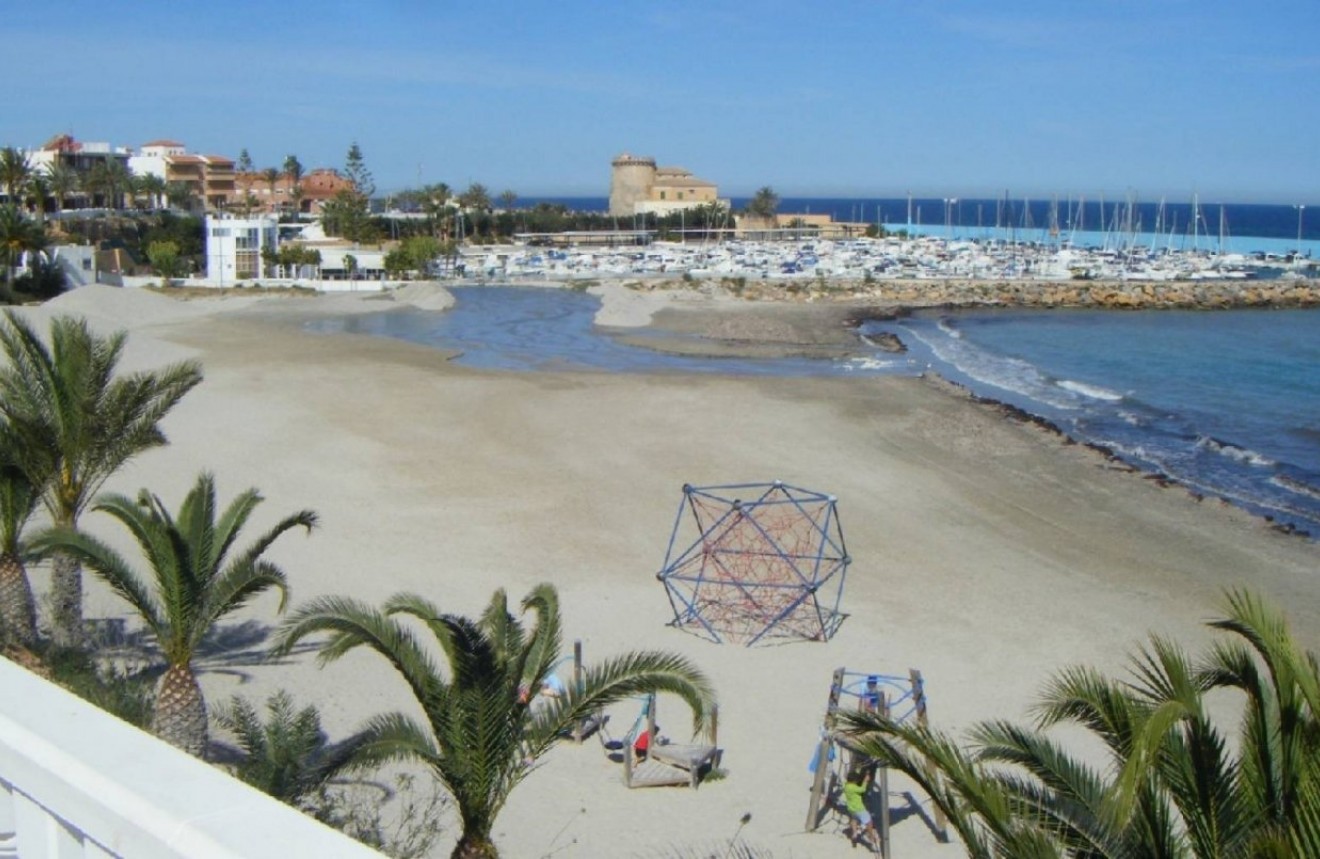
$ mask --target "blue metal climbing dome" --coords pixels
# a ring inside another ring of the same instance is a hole
[[[718,642],[732,641],[753,645],[769,637],[828,641],[846,616],[839,611],[849,560],[833,496],[776,482],[701,487],[685,486],[662,570],[656,576],[664,585],[675,616],[671,624]]]

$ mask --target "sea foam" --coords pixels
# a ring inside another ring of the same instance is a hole
[[[1089,398],[1112,402],[1118,402],[1125,398],[1123,394],[1100,386],[1065,379],[1057,382],[1058,387]]]

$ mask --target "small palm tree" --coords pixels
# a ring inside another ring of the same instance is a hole
[[[261,556],[281,534],[299,525],[311,531],[317,516],[307,509],[286,517],[243,550],[230,555],[241,530],[262,498],[254,488],[239,494],[223,512],[217,509],[213,476],[203,472],[185,498],[176,520],[158,497],[143,489],[136,500],[115,493],[101,497],[93,509],[111,514],[135,537],[150,570],[147,576],[135,571],[115,549],[86,533],[66,528],[51,529],[33,538],[34,547],[41,551],[57,550],[72,555],[96,573],[139,614],[157,641],[169,666],[159,681],[152,730],[156,735],[195,756],[204,756],[208,739],[206,705],[192,665],[199,646],[218,621],[269,589],[280,591],[279,611],[283,610],[287,595],[286,577],[281,568]]]
[[[286,804],[302,808],[333,778],[347,766],[356,747],[352,739],[339,744],[330,744],[321,726],[320,715],[313,705],[296,711],[292,697],[287,691],[281,690],[267,699],[265,720],[246,699],[234,697],[229,704],[216,710],[216,722],[231,733],[241,755],[233,769],[236,777]]]
[[[126,337],[123,331],[105,338],[93,333],[85,320],[67,316],[52,319],[49,347],[22,316],[9,312],[0,320],[0,347],[8,361],[0,370],[0,413],[7,419],[15,447],[15,461],[41,489],[41,501],[55,526],[75,530],[80,515],[111,474],[140,452],[167,443],[159,423],[177,402],[202,380],[199,364],[187,360],[156,371],[115,375]],[[51,622],[54,641],[59,646],[78,646],[82,639],[82,573],[76,559],[59,552],[54,557],[51,597],[54,610]]]
[[[16,205],[6,203],[0,206],[0,250],[4,255],[6,279],[12,281],[17,263],[22,253],[42,250],[48,245],[44,229],[38,224],[26,217]]]
[[[419,596],[400,593],[386,602],[382,611],[342,596],[319,599],[293,613],[278,634],[276,652],[287,653],[304,637],[323,632],[331,634],[319,652],[322,662],[334,660],[365,645],[386,659],[404,679],[426,718],[424,725],[399,712],[379,715],[366,724],[356,762],[364,766],[405,759],[422,762],[453,797],[462,822],[462,833],[452,855],[461,859],[487,859],[499,855],[490,837],[494,821],[513,789],[531,772],[532,765],[586,716],[611,703],[648,691],[670,692],[681,697],[694,712],[694,731],[704,728],[714,705],[714,694],[706,677],[683,657],[661,652],[636,652],[617,657],[587,671],[584,683],[536,714],[531,709],[529,690],[537,690],[558,659],[561,640],[557,591],[545,583],[530,591],[521,606],[535,616],[535,625],[528,630],[509,612],[505,592],[499,589],[479,620],[446,613]],[[447,676],[438,669],[429,653],[401,617],[416,620],[432,634],[447,664]]]
[[[948,816],[971,856],[986,859],[1035,856],[1126,857],[1297,857],[1320,856],[1320,668],[1315,657],[1296,646],[1281,615],[1244,591],[1229,594],[1227,617],[1210,625],[1236,634],[1243,640],[1218,644],[1199,665],[1172,642],[1157,637],[1135,658],[1130,680],[1114,681],[1087,667],[1068,669],[1051,681],[1039,706],[1036,730],[1000,721],[983,723],[972,730],[973,750],[964,752],[949,736],[868,713],[841,714],[853,747],[913,777]],[[1209,714],[1204,695],[1217,687],[1244,692],[1246,706],[1237,743],[1230,743]],[[1042,731],[1060,724],[1081,727],[1100,740],[1111,757],[1104,770],[1088,765]]]

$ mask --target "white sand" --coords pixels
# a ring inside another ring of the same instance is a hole
[[[538,581],[560,588],[568,638],[583,638],[588,660],[634,648],[666,648],[688,654],[710,673],[721,697],[725,779],[699,789],[626,790],[598,742],[560,747],[517,789],[495,828],[507,856],[676,855],[686,847],[725,844],[745,811],[753,816],[742,837],[776,856],[856,856],[833,822],[814,835],[802,832],[811,778],[807,772],[834,667],[901,675],[914,666],[925,674],[934,724],[957,730],[982,717],[1021,717],[1049,672],[1076,660],[1114,669],[1152,629],[1200,644],[1221,587],[1248,582],[1288,607],[1304,644],[1316,648],[1320,626],[1315,544],[1278,534],[1242,513],[1109,467],[1100,456],[914,379],[737,379],[556,374],[485,374],[449,365],[442,353],[403,343],[343,335],[313,335],[277,322],[280,307],[357,313],[382,306],[367,299],[212,299],[182,302],[132,290],[84,289],[56,301],[55,308],[128,329],[134,366],[196,356],[207,378],[165,422],[172,445],[137,459],[112,485],[123,492],[147,486],[175,505],[201,468],[216,472],[223,499],[254,485],[268,496],[250,533],[300,507],[318,510],[323,525],[313,536],[287,535],[271,552],[291,576],[294,604],[320,594],[348,594],[377,603],[398,590],[419,591],[447,610],[478,613],[497,586],[519,597]],[[666,627],[670,608],[656,579],[683,486],[777,479],[836,495],[852,558],[843,608],[851,615],[833,641],[750,649],[713,645]],[[373,713],[412,705],[402,685],[379,659],[358,655],[321,670],[303,653],[286,664],[207,671],[202,683],[213,702],[238,692],[258,701],[281,686],[320,706],[335,737]],[[959,857],[959,847],[937,844],[916,815],[893,830],[896,857]],[[681,740],[686,717],[677,702],[663,701],[660,722],[665,734]],[[122,614],[116,598],[90,583],[89,615]],[[626,297],[609,324],[629,324],[657,302]],[[274,599],[256,603],[244,617],[272,624]],[[637,712],[621,706],[609,727],[621,735]],[[112,524],[89,514],[84,525],[109,536]],[[435,855],[447,855],[456,833],[450,828]],[[445,303],[431,291],[410,301]],[[916,790],[896,776],[893,791]]]

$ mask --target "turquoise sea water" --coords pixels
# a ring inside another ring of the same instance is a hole
[[[1275,520],[1320,536],[1320,310],[1264,311],[1248,310],[1223,312],[1159,311],[1124,313],[1080,311],[978,311],[919,315],[890,327],[911,346],[912,356],[979,394],[1015,405],[1050,420],[1074,438],[1106,447],[1131,464],[1166,475],[1202,494],[1221,497]]]
[[[408,310],[307,323],[314,329],[393,337],[463,352],[457,361],[467,366],[506,371],[568,370],[610,372],[857,376],[935,371],[985,397],[1008,403],[1047,419],[1078,440],[1106,447],[1132,465],[1165,475],[1204,495],[1221,497],[1280,523],[1320,536],[1320,310],[1195,312],[967,311],[920,314],[894,322],[867,322],[858,335],[891,330],[910,347],[906,355],[881,354],[845,361],[798,359],[756,360],[673,356],[622,344],[592,325],[599,299],[585,294],[545,288],[471,287],[454,289],[457,305],[445,314]]]

